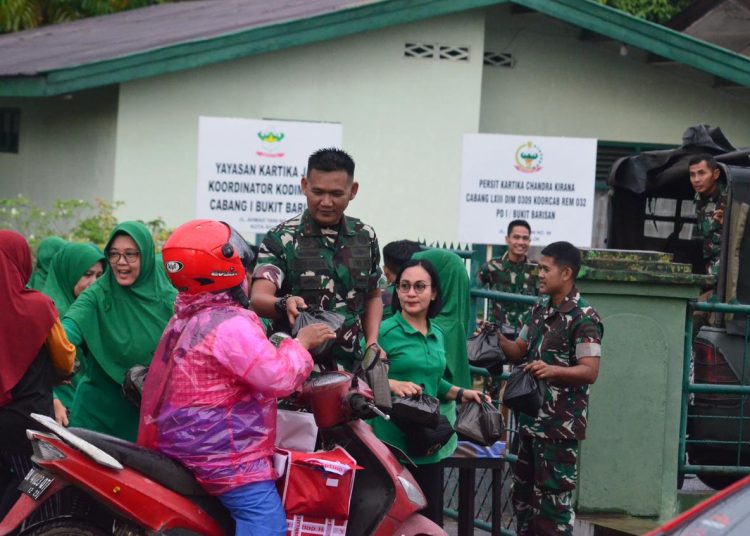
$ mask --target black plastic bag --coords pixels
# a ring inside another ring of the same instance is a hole
[[[449,442],[455,432],[447,418],[443,415],[439,415],[435,427],[427,427],[419,425],[413,423],[409,425],[403,424],[397,424],[404,434],[406,439],[407,455],[418,457],[432,455]]]
[[[314,324],[321,323],[327,324],[337,335],[344,323],[346,317],[332,311],[321,310],[320,308],[308,305],[308,309],[301,310],[295,321],[292,331],[292,336],[296,337],[297,334],[303,327]],[[328,353],[335,343],[335,339],[331,339],[310,350],[312,357],[320,357]]]
[[[408,428],[412,425],[417,425],[435,429],[439,423],[440,414],[439,410],[440,404],[439,400],[434,396],[423,394],[413,397],[405,397],[393,396],[390,414],[395,424]]]
[[[546,383],[542,380],[538,380],[529,373],[524,370],[524,364],[515,368],[510,374],[507,381],[503,397],[503,404],[507,407],[535,418],[544,401],[547,388]]]
[[[486,446],[490,446],[500,439],[504,429],[501,415],[497,409],[490,403],[483,401],[482,403],[470,402],[461,405],[456,422],[456,431],[459,435],[464,437],[475,443]]]
[[[388,366],[387,362],[380,358],[381,348],[375,343],[369,345],[366,349],[362,359],[355,368],[355,372],[360,378],[364,379],[372,391],[375,404],[382,411],[390,412],[392,405],[392,400],[388,378]]]
[[[478,367],[485,368],[492,374],[497,375],[501,373],[503,365],[506,361],[506,357],[502,349],[499,344],[497,334],[498,330],[498,326],[494,324],[488,323],[481,328],[480,332],[468,339],[467,344],[467,349],[469,364]]]
[[[122,387],[123,397],[140,409],[143,387],[149,368],[149,367],[141,365],[136,365],[126,371]]]

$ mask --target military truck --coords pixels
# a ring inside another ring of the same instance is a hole
[[[735,149],[718,128],[697,124],[684,132],[682,145],[673,149],[646,152],[615,161],[608,178],[611,189],[607,248],[669,252],[673,255],[674,261],[691,265],[695,274],[705,273],[702,257],[702,238],[694,228],[694,192],[689,180],[688,163],[694,156],[705,153],[713,155],[721,167],[721,180],[727,185],[728,199],[724,219],[719,280],[708,280],[704,291],[713,286],[715,301],[750,304],[750,232],[748,218],[750,203],[750,149]],[[750,395],[694,393],[689,402],[687,455],[690,464],[716,466],[750,466]],[[750,324],[745,315],[712,314],[709,325],[701,326],[693,340],[693,383],[732,385],[750,385],[750,367],[747,344]],[[697,475],[705,484],[718,489],[738,479],[742,475],[707,473]]]

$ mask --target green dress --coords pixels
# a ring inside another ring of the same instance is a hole
[[[386,351],[390,365],[388,373],[389,378],[402,381],[409,381],[423,386],[424,393],[445,401],[445,395],[453,385],[443,377],[446,367],[443,333],[434,322],[430,322],[426,336],[416,330],[398,312],[381,324],[378,341],[379,345]],[[402,430],[392,423],[381,418],[370,420],[375,435],[384,442],[395,446],[406,452],[406,440]],[[433,455],[411,458],[418,465],[436,463],[453,453],[458,442],[455,433],[449,442]],[[451,400],[451,404],[441,404],[440,411],[454,426],[456,418],[455,405]]]
[[[173,312],[173,305],[176,294],[161,265],[156,262],[153,240],[148,229],[140,222],[125,222],[114,228],[107,245],[107,250],[116,235],[125,234],[131,237],[139,248],[141,265],[139,277],[133,285],[127,287],[119,286],[111,269],[80,296],[68,311],[63,321],[69,340],[78,346],[84,344],[92,358],[86,368],[86,372],[77,389],[70,417],[71,426],[79,426],[134,441],[137,436],[139,414],[137,409],[122,396],[121,388],[126,371],[136,364],[149,365],[162,333]]]
[[[53,300],[61,319],[75,300],[74,289],[80,278],[97,262],[102,262],[102,268],[106,268],[105,258],[102,252],[93,244],[75,243],[66,243],[53,258],[50,264],[48,274],[42,292]],[[75,390],[83,375],[83,371],[79,368],[78,372],[70,379],[70,383],[55,387],[54,392],[55,398],[59,399],[66,408],[71,409]],[[86,360],[83,354],[79,351],[77,357],[80,367],[85,366]]]
[[[47,277],[50,264],[57,252],[61,250],[66,243],[65,240],[57,236],[51,236],[44,239],[39,243],[36,254],[36,264],[28,283],[27,287],[35,290],[42,291]]]

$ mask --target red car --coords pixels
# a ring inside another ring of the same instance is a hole
[[[742,536],[750,534],[750,475],[717,493],[660,527],[649,532],[643,536]]]

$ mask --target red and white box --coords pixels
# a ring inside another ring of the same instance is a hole
[[[338,446],[330,451],[302,452],[280,449],[276,449],[274,460],[279,479],[277,483],[287,517],[288,536],[316,535],[321,536],[344,536],[349,513],[349,509],[356,471],[358,467],[355,460],[342,447]]]

